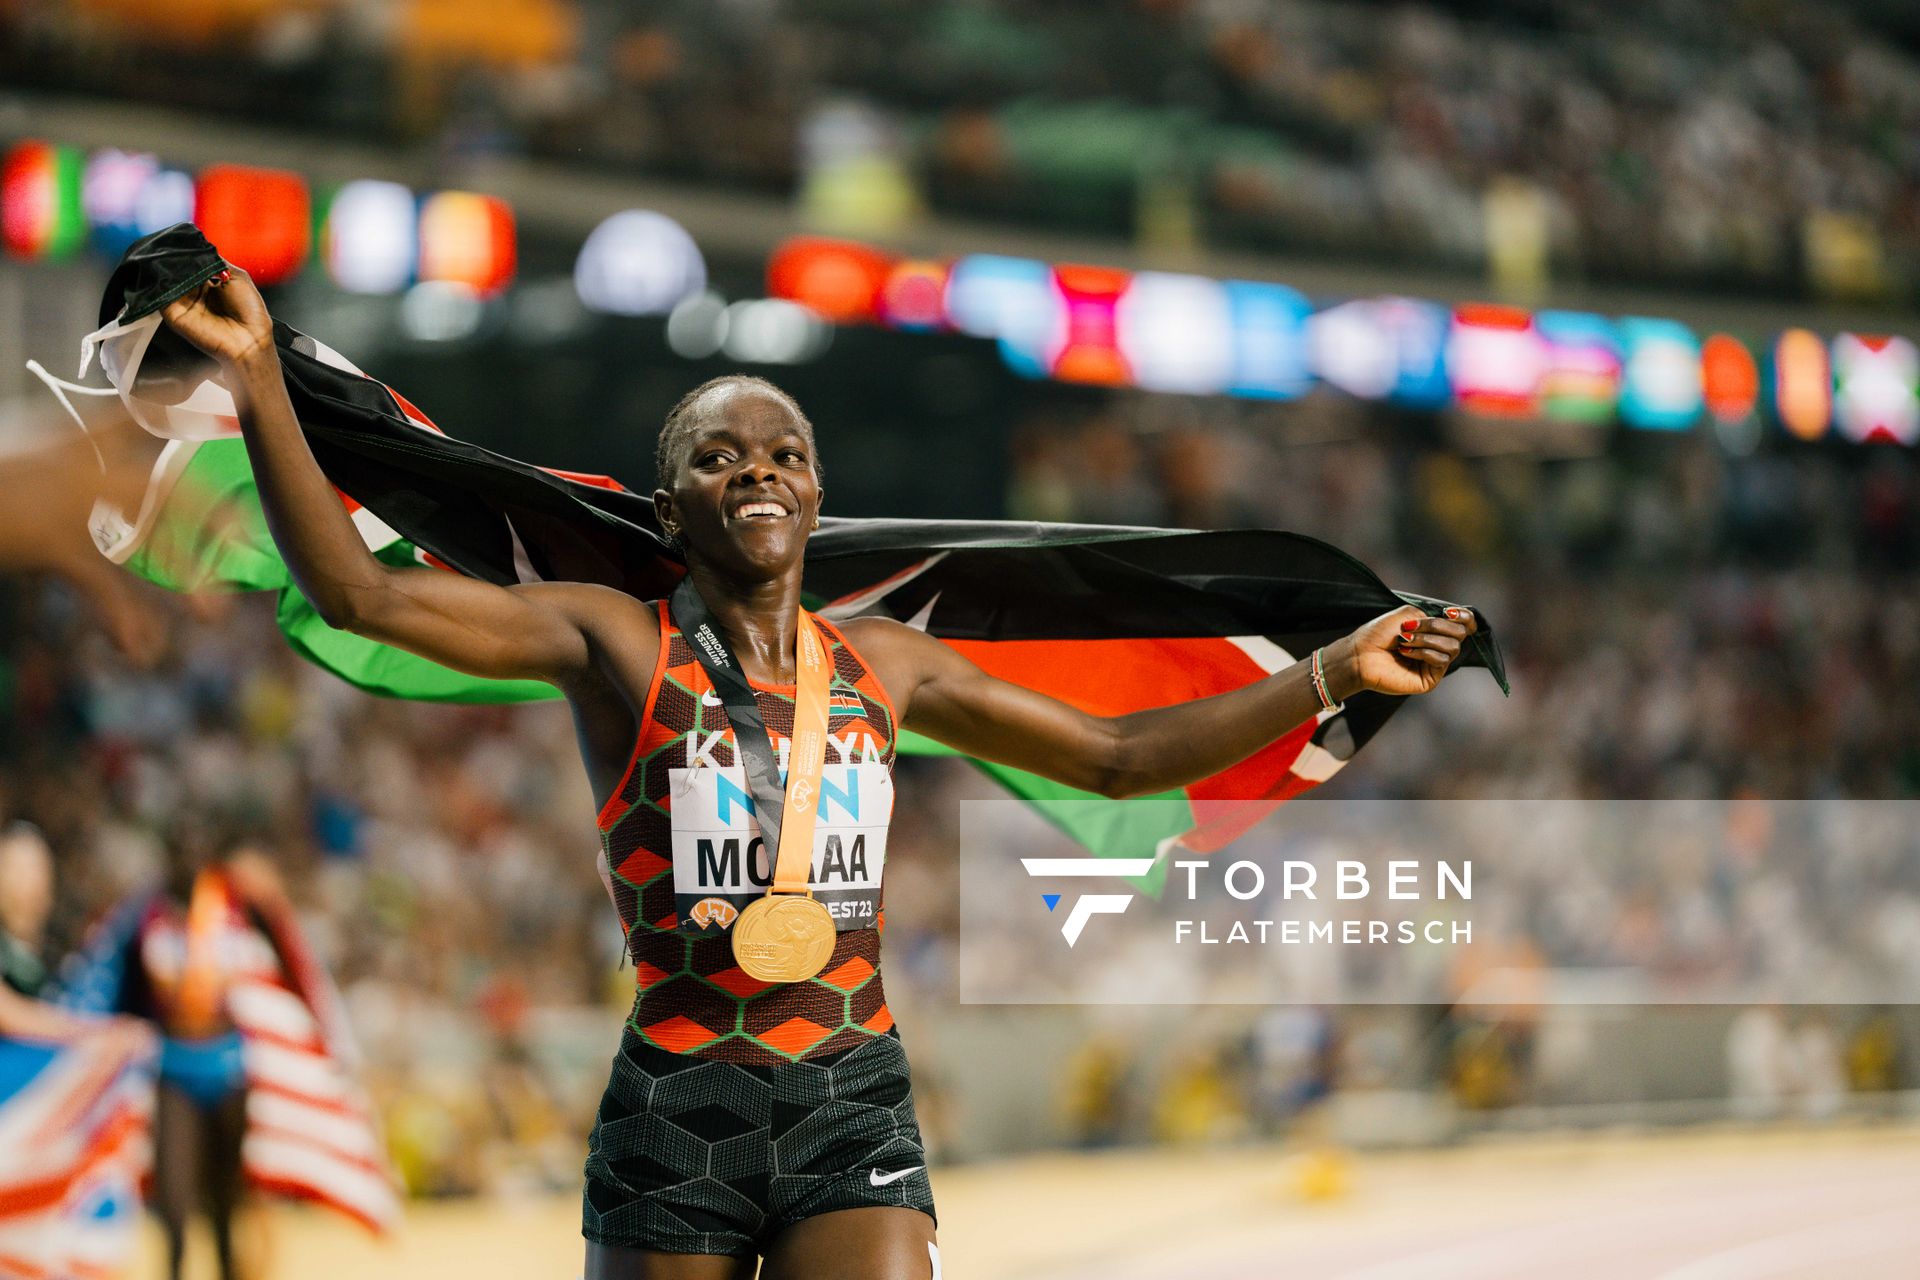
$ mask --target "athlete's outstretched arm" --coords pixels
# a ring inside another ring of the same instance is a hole
[[[0,572],[47,571],[60,575],[85,596],[120,650],[142,667],[153,665],[166,641],[166,620],[131,576],[100,554],[87,528],[95,501],[104,498],[123,511],[136,511],[161,444],[123,414],[82,434],[65,427],[47,443],[0,458],[0,547]]]
[[[97,1022],[74,1014],[50,1004],[21,995],[0,982],[0,1035],[50,1043],[69,1042],[93,1030]]]
[[[587,671],[593,655],[592,637],[638,605],[612,589],[586,584],[538,584],[504,587],[441,570],[389,567],[372,556],[309,449],[287,394],[265,302],[244,271],[235,270],[166,307],[166,322],[221,365],[235,402],[268,527],[300,590],[329,625],[401,647],[461,671],[489,678],[538,678],[566,687]]]
[[[1239,762],[1315,715],[1321,706],[1304,661],[1230,693],[1115,717],[1094,716],[1047,696],[994,677],[945,644],[893,621],[872,619],[850,623],[846,628],[886,681],[905,726],[977,757],[1020,768],[1078,788],[1116,798],[1152,794],[1210,776]],[[1456,618],[1431,618],[1410,605],[1377,618],[1323,651],[1329,693],[1337,703],[1364,689],[1405,696],[1429,691],[1458,657],[1463,640],[1478,628],[1469,610]]]
[[[47,1044],[69,1044],[87,1037],[104,1036],[131,1052],[142,1051],[152,1043],[152,1033],[137,1019],[122,1015],[99,1015],[76,1013],[38,999],[19,994],[4,983],[0,983],[0,1037],[10,1037]]]

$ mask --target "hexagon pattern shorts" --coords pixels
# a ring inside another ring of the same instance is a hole
[[[583,1207],[583,1235],[596,1244],[677,1253],[744,1255],[763,1252],[781,1230],[810,1216],[846,1208],[886,1206],[934,1212],[925,1154],[916,1118],[906,1057],[896,1031],[840,1053],[770,1067],[721,1062],[667,1052],[644,1042],[629,1027],[624,1033],[591,1135]]]

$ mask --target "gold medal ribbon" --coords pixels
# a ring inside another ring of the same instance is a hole
[[[827,908],[812,896],[810,884],[814,833],[819,806],[828,716],[828,666],[824,641],[813,618],[802,609],[796,637],[797,693],[774,877],[766,895],[746,906],[732,928],[733,950],[741,970],[761,981],[783,983],[802,981],[819,974],[832,954],[837,929]]]
[[[797,690],[779,842],[770,894],[810,893],[813,836],[818,812],[828,721],[828,665],[825,645],[813,616],[804,610],[800,610],[796,639]]]
[[[764,897],[749,904],[732,927],[734,955],[742,970],[760,981],[785,983],[805,980],[819,973],[832,953],[837,931],[830,913],[810,892],[813,839],[819,805],[828,715],[828,681],[826,647],[813,618],[802,609],[796,636],[797,692],[773,881]]]
[[[732,950],[742,971],[763,982],[797,982],[820,973],[834,950],[836,927],[831,914],[811,893],[812,852],[824,765],[830,679],[826,643],[815,618],[800,609],[796,631],[796,693],[786,781],[782,789],[771,743],[752,688],[689,576],[676,589],[669,606],[724,705],[734,736],[736,752],[755,802],[754,815],[775,862],[769,892],[743,909],[732,928]]]

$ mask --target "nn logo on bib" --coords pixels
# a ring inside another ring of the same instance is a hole
[[[837,782],[823,774],[816,806],[816,818],[829,822],[834,821],[833,809],[838,809],[847,822],[861,822],[861,772],[854,769],[839,770],[844,776]],[[721,823],[733,824],[738,821],[736,810],[751,816],[758,816],[755,801],[750,791],[723,774],[714,781],[715,811]],[[812,800],[805,777],[793,782],[793,802],[803,807]]]

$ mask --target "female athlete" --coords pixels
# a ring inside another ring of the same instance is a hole
[[[748,808],[740,765],[754,778],[768,738],[806,740],[811,706],[825,716],[826,769],[850,770],[815,785],[889,790],[895,730],[907,727],[961,750],[1112,798],[1159,792],[1221,772],[1328,706],[1364,689],[1405,696],[1433,689],[1476,628],[1470,612],[1434,619],[1409,606],[1378,618],[1304,662],[1227,695],[1106,719],[989,676],[949,647],[891,619],[857,619],[835,627],[801,611],[802,561],[823,500],[813,428],[792,398],[759,378],[722,377],[693,390],[669,413],[658,444],[657,522],[684,552],[689,581],[671,601],[645,602],[603,585],[556,582],[505,587],[433,569],[391,568],[371,556],[308,448],[288,399],[263,298],[237,269],[167,307],[166,322],[219,363],[233,392],[270,532],[301,589],[326,622],[478,676],[548,680],[565,694],[596,795],[607,877],[628,934],[640,987],[591,1139],[583,1210],[587,1280],[744,1280],[758,1272],[768,1280],[922,1280],[939,1274],[932,1201],[903,1052],[881,992],[877,918],[835,919],[797,980],[763,981],[729,937],[735,909],[725,890],[768,886],[749,841],[726,839]],[[877,876],[832,842],[847,881],[878,890]],[[805,938],[761,931],[762,942],[805,949]],[[787,796],[784,822],[812,807]],[[779,844],[769,829],[762,868]]]
[[[169,1280],[185,1276],[185,1245],[192,1218],[205,1214],[221,1280],[231,1280],[250,1271],[236,1245],[236,1224],[247,1195],[243,1150],[247,1132],[249,1087],[244,1065],[242,1036],[234,1024],[230,995],[254,948],[265,947],[290,972],[286,957],[278,952],[276,920],[288,919],[292,907],[266,853],[195,815],[178,822],[169,839],[166,879],[140,914],[118,1007],[152,1025],[160,1039],[152,1135],[151,1206],[166,1235]]]

